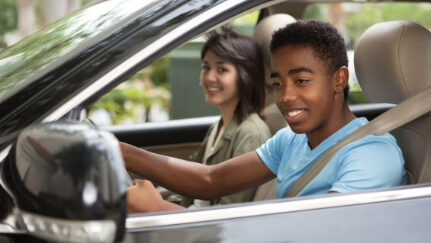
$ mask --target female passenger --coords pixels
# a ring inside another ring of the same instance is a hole
[[[202,65],[200,79],[200,85],[205,95],[206,102],[218,108],[221,115],[220,120],[211,126],[199,150],[193,155],[191,160],[209,165],[214,165],[227,160],[241,154],[255,150],[271,136],[270,130],[260,117],[259,112],[263,109],[265,97],[264,86],[264,72],[262,60],[262,55],[258,46],[251,38],[240,34],[228,28],[224,28],[221,33],[211,32],[201,51]],[[193,207],[199,207],[217,204],[227,204],[251,201],[257,189],[253,188],[234,194],[222,197],[213,201],[193,200]],[[130,211],[139,211],[139,205],[133,205],[133,193],[129,193]],[[188,203],[183,203],[186,207]]]

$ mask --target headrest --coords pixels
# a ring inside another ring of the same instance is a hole
[[[265,70],[265,76],[266,84],[270,86],[271,82],[269,79],[269,75],[271,71],[271,57],[269,48],[273,33],[277,30],[284,27],[288,24],[297,21],[292,16],[285,14],[275,14],[269,16],[265,18],[256,25],[253,38],[262,50],[264,60]]]
[[[431,35],[430,31],[418,24],[406,21],[393,21],[373,25],[359,38],[355,51],[355,56],[354,60],[356,73],[359,82],[366,96],[371,102],[398,103],[419,92],[431,85]]]

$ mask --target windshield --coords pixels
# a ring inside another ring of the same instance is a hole
[[[0,52],[0,102],[11,96],[21,88],[27,85],[40,75],[42,69],[48,69],[55,66],[54,62],[64,55],[69,54],[73,51],[78,53],[84,48],[75,48],[80,44],[86,43],[91,38],[113,26],[144,7],[151,7],[157,0],[113,0],[100,3],[78,11],[68,17],[58,21],[49,27],[37,33],[6,50]]]

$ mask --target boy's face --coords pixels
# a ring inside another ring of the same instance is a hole
[[[340,110],[339,106],[335,100],[336,90],[335,92],[336,82],[334,76],[327,73],[327,65],[319,58],[315,56],[312,48],[305,46],[285,46],[275,50],[272,56],[273,71],[271,75],[275,87],[278,85],[276,103],[281,112],[291,128],[296,133],[305,133],[309,136],[312,134],[319,133],[323,134],[327,131],[334,119],[338,119],[335,110]]]

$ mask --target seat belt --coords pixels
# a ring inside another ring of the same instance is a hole
[[[348,136],[329,150],[299,179],[288,193],[287,197],[292,197],[296,196],[317,176],[335,155],[338,151],[348,144],[370,135],[374,135],[379,136],[391,131],[431,111],[431,87],[429,87],[419,93],[405,100],[396,106],[388,110],[372,120],[367,124]]]

